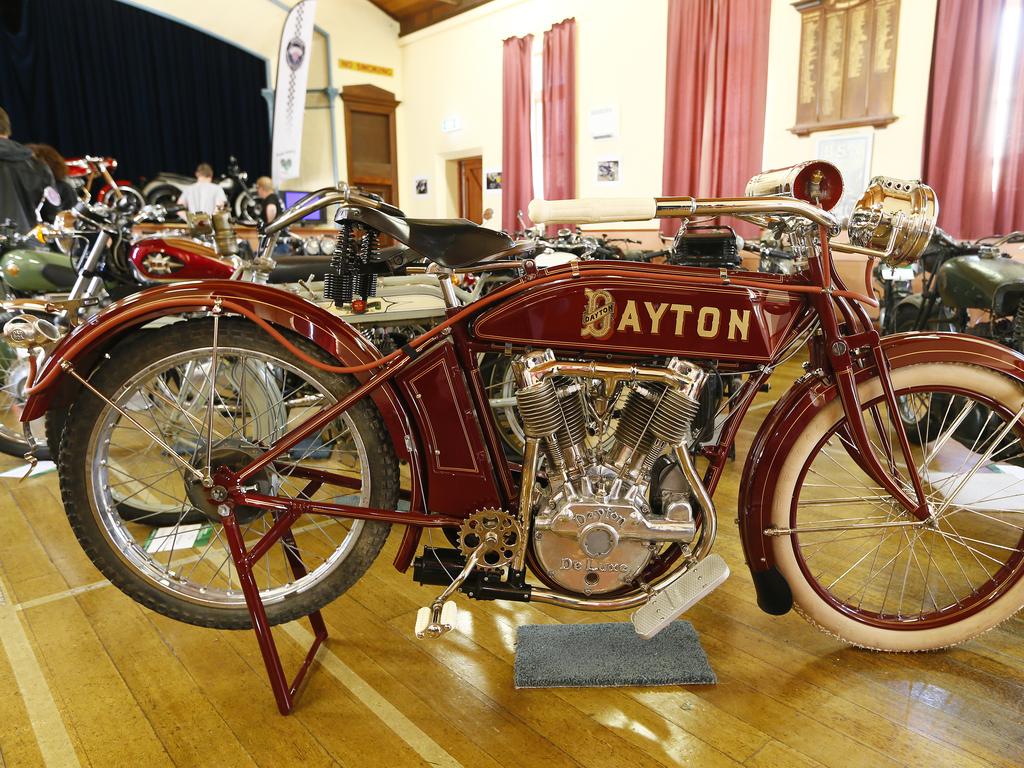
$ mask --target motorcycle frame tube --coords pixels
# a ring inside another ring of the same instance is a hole
[[[103,285],[103,279],[97,273],[102,258],[111,240],[110,234],[106,230],[100,229],[97,234],[96,238],[85,258],[85,263],[79,266],[76,279],[68,295],[68,300],[74,300],[86,297],[96,296]]]

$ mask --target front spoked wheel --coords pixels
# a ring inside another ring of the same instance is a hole
[[[932,516],[923,522],[910,515],[859,466],[840,402],[834,400],[811,420],[782,464],[778,491],[773,506],[773,549],[778,567],[790,585],[797,608],[815,625],[856,645],[881,650],[909,651],[934,649],[958,643],[1000,624],[1024,606],[1024,420],[1021,416],[1024,387],[997,372],[969,365],[938,363],[901,367],[891,373],[901,412],[893,414],[887,410],[877,378],[859,385],[870,439],[883,465],[890,466],[913,498],[910,471],[898,446],[894,420],[909,422],[902,410],[913,405],[912,464],[922,480]]]
[[[251,324],[235,319],[221,319],[214,347],[212,320],[187,321],[146,332],[118,346],[91,376],[91,383],[119,408],[85,393],[71,406],[59,457],[62,496],[71,525],[88,555],[108,579],[134,599],[165,615],[197,625],[231,629],[250,627],[250,619],[217,509],[189,468],[242,468],[299,423],[341,398],[355,386],[351,378],[326,374],[283,349]],[[259,493],[390,509],[397,504],[398,465],[379,414],[369,401],[362,401],[253,477],[251,483]],[[343,592],[365,572],[385,542],[388,524],[348,520],[305,514],[257,565],[254,575],[271,624],[282,623],[313,612]],[[234,511],[248,549],[275,523],[274,513],[239,506]],[[128,520],[122,512],[126,502],[165,518],[172,513],[175,521],[154,529],[144,517]],[[309,356],[326,360],[320,349],[297,337],[292,340]],[[296,555],[305,564],[306,575],[295,576],[291,567]]]

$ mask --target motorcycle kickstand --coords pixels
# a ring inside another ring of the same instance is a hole
[[[417,613],[415,632],[416,637],[420,639],[435,639],[454,629],[457,613],[457,605],[449,599],[460,587],[479,562],[479,548],[470,554],[464,567],[447,588],[434,600],[430,606],[421,608]]]

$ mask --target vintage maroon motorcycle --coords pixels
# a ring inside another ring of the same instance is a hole
[[[140,604],[202,627],[255,628],[281,712],[286,712],[326,630],[318,610],[366,573],[394,523],[406,528],[393,565],[441,591],[420,614],[417,635],[437,637],[456,625],[449,599],[459,591],[472,598],[532,601],[584,610],[632,610],[637,632],[651,637],[723,580],[729,569],[712,549],[717,531],[713,495],[748,406],[776,367],[807,343],[810,369],[774,406],[754,440],[741,481],[738,522],[760,607],[775,615],[795,607],[816,626],[858,646],[899,651],[934,649],[963,641],[1009,618],[1024,602],[1024,506],[1021,502],[1024,358],[987,340],[953,334],[877,335],[863,306],[874,300],[845,286],[833,268],[832,251],[860,254],[892,263],[912,261],[929,240],[938,204],[928,186],[881,177],[874,180],[850,218],[850,243],[830,242],[840,231],[829,211],[843,186],[834,166],[815,162],[754,177],[745,197],[534,202],[534,221],[583,222],[734,216],[766,226],[789,241],[800,269],[791,275],[625,262],[580,262],[538,271],[530,257],[533,246],[463,221],[409,220],[394,206],[347,190],[325,191],[267,227],[263,247],[272,248],[277,231],[324,205],[338,204],[339,238],[325,292],[337,302],[371,294],[376,274],[402,270],[401,257],[381,258],[377,235],[389,235],[430,260],[451,305],[448,320],[385,357],[338,317],[269,286],[211,280],[160,288],[123,300],[77,329],[57,346],[32,387],[25,418],[53,409],[67,418],[60,450],[61,489],[69,520],[85,550],[105,576]],[[510,355],[518,379],[517,403],[526,438],[522,466],[507,461],[482,384],[478,361],[486,354]],[[163,499],[182,516],[199,510],[207,522],[153,530],[119,516],[114,491]],[[317,639],[294,683],[285,679],[269,626],[310,615]],[[451,290],[452,273],[519,261],[521,278],[461,308]],[[709,378],[742,373],[744,382],[708,425],[700,423]],[[976,409],[987,415],[985,428],[966,437],[957,430]],[[157,317],[192,316],[163,328],[143,328]],[[441,529],[417,558],[421,533]]]

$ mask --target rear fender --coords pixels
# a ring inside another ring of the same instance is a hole
[[[50,408],[65,405],[73,400],[79,384],[61,369],[62,362],[70,362],[82,376],[87,376],[99,359],[128,333],[157,318],[204,310],[201,301],[212,307],[216,297],[228,299],[243,306],[266,321],[312,341],[343,365],[358,365],[368,363],[381,356],[374,346],[345,321],[289,292],[264,285],[226,280],[206,280],[181,283],[140,292],[113,304],[73,330],[61,340],[45,361],[35,380],[46,384],[27,399],[22,417],[23,422],[39,418]],[[401,399],[390,386],[381,386],[371,396],[383,418],[399,459],[410,460],[406,437],[413,437]],[[364,382],[369,373],[356,374]]]
[[[781,468],[796,438],[816,414],[837,396],[836,386],[829,380],[810,376],[794,385],[776,404],[765,419],[750,448],[741,479],[738,501],[738,522],[744,554],[754,582],[758,605],[769,614],[785,614],[793,605],[789,586],[775,565],[770,538],[763,533],[771,523],[771,512]],[[1003,346],[979,337],[950,333],[910,333],[882,337],[881,345],[892,369],[920,363],[951,362],[972,364],[995,370],[1024,383],[1024,356]],[[877,371],[872,367],[859,370],[856,376],[858,384],[875,376]]]

